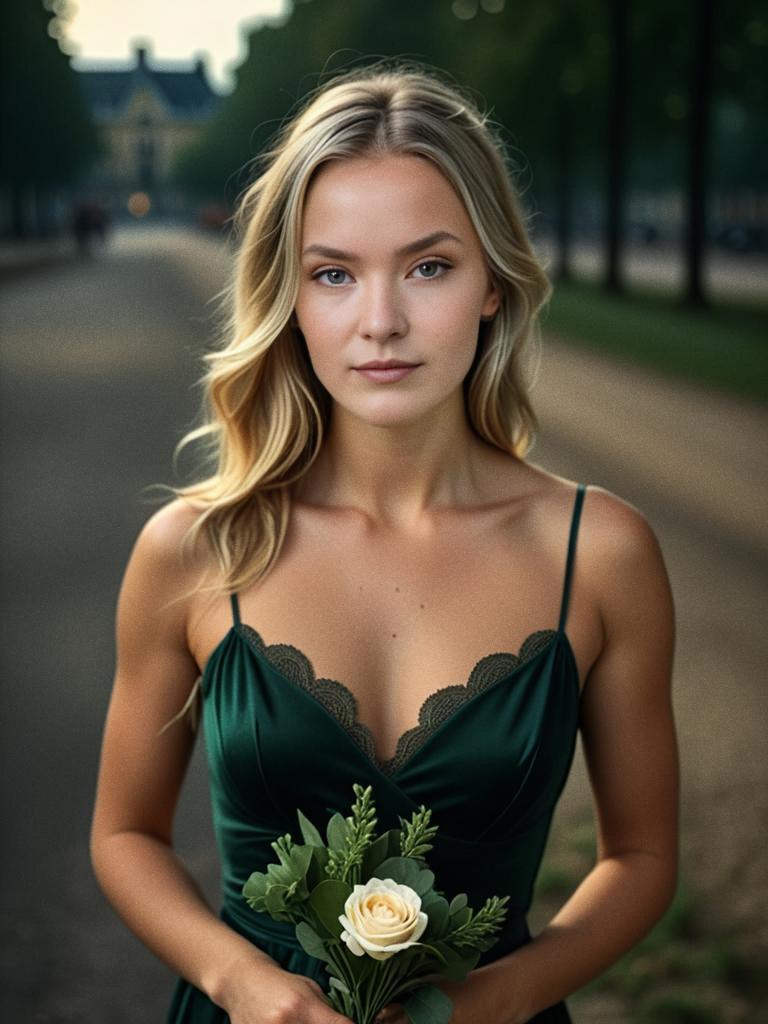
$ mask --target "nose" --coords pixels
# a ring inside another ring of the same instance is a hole
[[[402,337],[407,328],[407,320],[402,297],[399,293],[397,285],[390,281],[380,279],[370,283],[361,292],[359,319],[359,332],[362,337],[375,341],[386,341],[394,334]]]

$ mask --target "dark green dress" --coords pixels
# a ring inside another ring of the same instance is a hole
[[[581,483],[576,494],[566,556],[559,626],[531,633],[517,654],[491,653],[476,664],[466,685],[443,686],[424,701],[417,726],[401,736],[392,760],[378,764],[371,733],[358,719],[352,693],[338,681],[316,678],[308,658],[291,644],[265,645],[255,628],[240,621],[237,596],[232,594],[233,624],[210,657],[202,681],[204,729],[209,766],[215,828],[223,873],[223,920],[291,972],[307,974],[328,990],[328,975],[321,964],[306,955],[296,941],[293,926],[251,911],[240,893],[245,880],[276,858],[269,844],[285,832],[301,839],[295,808],[299,808],[322,830],[332,812],[349,813],[353,782],[373,786],[379,831],[393,827],[425,803],[439,831],[428,857],[438,887],[450,897],[464,891],[476,909],[491,895],[510,895],[505,929],[496,945],[480,957],[479,966],[503,956],[530,940],[526,917],[555,806],[568,777],[576,743],[580,703],[579,672],[565,627],[578,528],[585,488]],[[189,982],[178,980],[167,1024],[226,1024],[227,1015]],[[538,1024],[562,1024],[571,1020],[563,1001],[532,1018]]]

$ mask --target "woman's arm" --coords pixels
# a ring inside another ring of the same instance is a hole
[[[589,673],[582,698],[580,728],[594,800],[597,825],[597,863],[544,930],[526,946],[476,971],[489,1003],[488,1020],[503,1024],[520,1024],[593,980],[645,936],[670,905],[677,883],[679,765],[671,695],[675,627],[673,599],[663,558],[655,535],[640,513],[608,492],[590,488],[577,555],[586,578],[594,580],[605,634],[603,650]]]
[[[199,888],[172,848],[172,825],[175,808],[195,739],[185,719],[161,731],[184,704],[200,671],[187,645],[188,599],[178,600],[199,579],[200,565],[182,565],[179,546],[182,535],[191,522],[189,509],[175,501],[153,515],[140,534],[126,568],[118,602],[116,672],[104,733],[91,837],[91,861],[102,889],[130,929],[169,966],[229,1011],[233,1024],[285,1020],[327,1024],[347,1021],[324,1003],[321,988],[314,981],[287,973],[269,956],[224,924],[207,904]]]
[[[593,980],[647,934],[669,906],[676,888],[678,853],[678,755],[671,699],[671,681],[675,628],[672,594],[658,541],[640,512],[601,488],[590,488],[580,528],[576,572],[591,584],[604,626],[604,645],[588,676],[582,698],[580,728],[594,799],[597,823],[597,863],[552,920],[528,945],[471,972],[463,983],[430,977],[454,1002],[453,1024],[522,1024]],[[392,1024],[406,1024],[401,1005],[392,1003],[380,1019]]]

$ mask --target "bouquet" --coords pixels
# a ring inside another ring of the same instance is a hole
[[[327,823],[325,843],[316,827],[297,809],[304,844],[296,844],[288,833],[271,844],[280,862],[269,864],[266,873],[254,872],[243,887],[243,895],[252,909],[269,914],[274,920],[294,922],[297,940],[308,955],[323,962],[330,975],[328,1001],[336,1010],[360,1024],[371,1024],[379,1011],[397,996],[412,1024],[448,1024],[453,1008],[447,994],[424,979],[436,973],[460,982],[477,964],[481,953],[496,943],[510,897],[490,897],[477,913],[468,906],[466,894],[457,894],[450,900],[434,886],[435,878],[424,859],[438,828],[429,824],[431,812],[422,805],[409,822],[400,817],[401,828],[375,835],[376,817],[370,788],[354,784],[355,800],[348,818],[336,812]]]

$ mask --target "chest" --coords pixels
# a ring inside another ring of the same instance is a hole
[[[394,758],[402,735],[418,726],[425,704],[439,690],[451,689],[448,705],[458,704],[475,669],[496,671],[502,663],[508,667],[534,633],[556,629],[562,588],[563,545],[547,544],[523,527],[503,530],[496,521],[468,531],[464,523],[444,523],[407,540],[370,532],[356,522],[328,524],[309,521],[298,525],[287,538],[277,566],[254,587],[237,595],[241,623],[255,631],[267,657],[291,656],[303,662],[306,681],[329,679],[339,684],[350,715],[369,733],[376,755],[382,762]],[[227,601],[203,620],[198,639],[201,666],[233,621]],[[503,656],[495,665],[489,656]]]

